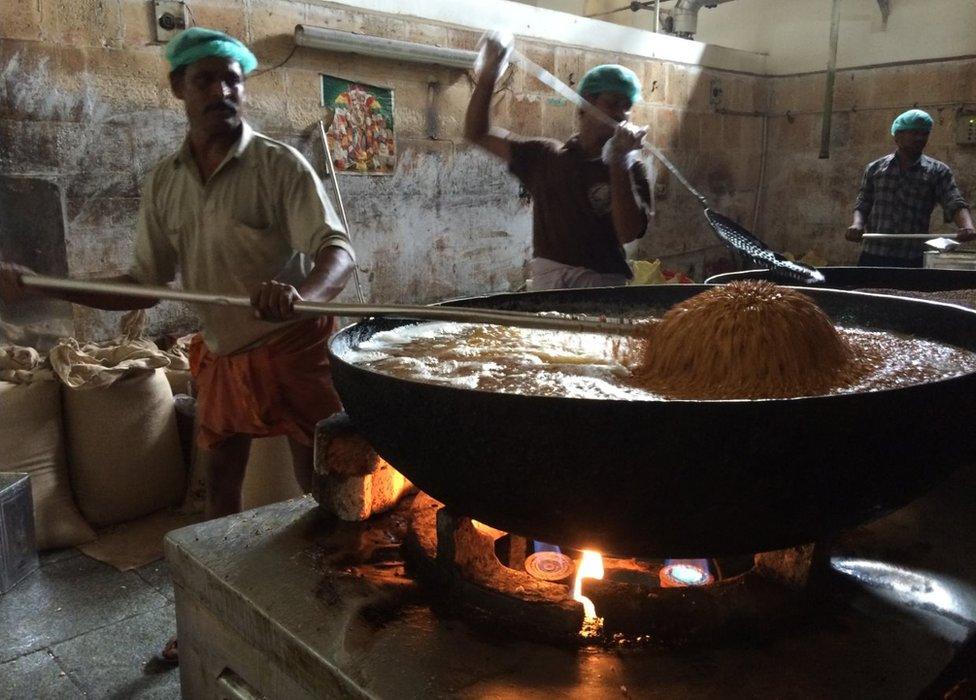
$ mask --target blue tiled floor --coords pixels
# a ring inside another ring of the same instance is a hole
[[[164,560],[124,573],[70,549],[42,555],[40,568],[0,598],[0,698],[180,698],[178,670],[158,668],[151,660],[175,631],[175,621],[172,586]]]

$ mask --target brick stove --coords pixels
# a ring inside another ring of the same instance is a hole
[[[415,494],[368,453],[345,452],[345,468],[321,475],[317,496],[326,508],[309,498],[277,504],[171,533],[166,544],[176,590],[183,693],[188,698],[235,697],[574,697],[913,697],[956,684],[972,661],[964,654],[943,674],[976,624],[976,521],[967,515],[976,491],[976,469],[963,470],[929,496],[880,521],[825,544],[719,562],[721,571],[710,585],[668,589],[657,584],[662,561],[608,559],[604,581],[583,579],[583,591],[603,618],[603,630],[584,639],[582,606],[571,597],[571,585],[542,581],[527,574],[523,562],[532,541],[496,531],[449,511],[424,494]]]

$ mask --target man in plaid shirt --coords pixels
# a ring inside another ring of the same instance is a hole
[[[941,205],[946,222],[954,221],[958,228],[957,240],[964,241],[976,237],[968,205],[956,184],[951,170],[946,164],[922,154],[934,122],[924,110],[912,109],[894,119],[891,130],[897,147],[895,152],[869,164],[864,173],[851,224],[846,236],[849,241],[861,241],[867,225],[871,232],[891,234],[928,233],[931,215],[936,203]],[[925,240],[917,239],[865,240],[859,262],[861,266],[922,267]]]

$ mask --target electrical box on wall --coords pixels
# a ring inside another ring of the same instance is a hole
[[[155,20],[154,25],[156,42],[163,44],[187,27],[187,9],[185,3],[179,0],[153,0]]]
[[[976,111],[970,111],[962,110],[957,113],[956,122],[956,144],[963,144],[976,145]]]

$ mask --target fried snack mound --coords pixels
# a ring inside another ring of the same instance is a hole
[[[642,387],[672,398],[697,399],[745,399],[798,397],[822,394],[854,382],[869,370],[867,358],[859,358],[825,313],[805,294],[764,281],[744,281],[715,287],[672,307],[649,334],[634,364],[634,381]]]

